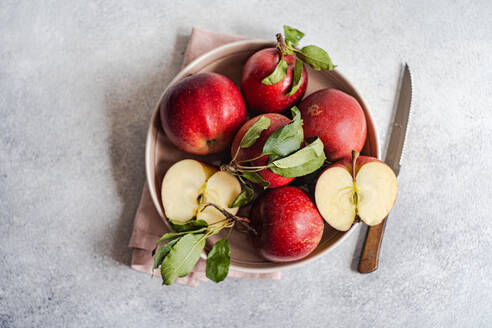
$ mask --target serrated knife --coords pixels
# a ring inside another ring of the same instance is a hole
[[[393,170],[398,177],[400,167],[400,161],[403,149],[407,127],[411,104],[412,92],[412,81],[409,67],[406,63],[403,68],[403,72],[400,85],[395,117],[392,126],[390,139],[385,161]],[[379,253],[386,223],[388,216],[378,225],[369,227],[360,260],[358,269],[360,273],[369,273],[374,271],[378,268]]]

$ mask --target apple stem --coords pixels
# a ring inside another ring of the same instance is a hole
[[[352,150],[352,175],[354,182],[356,178],[356,163],[357,159],[359,156],[359,152]]]
[[[229,164],[224,164],[220,165],[220,171],[223,171],[233,173],[233,174],[237,172],[238,171],[236,165],[234,164],[236,163],[231,161]]]
[[[205,210],[208,206],[211,206],[215,208],[220,212],[228,219],[233,222],[236,222],[240,224],[248,230],[256,235],[257,235],[257,233],[255,229],[254,229],[249,225],[250,221],[249,219],[237,216],[236,216],[221,208],[215,204],[211,203],[206,203],[208,204],[205,204],[201,211]]]
[[[238,146],[234,156],[231,161],[232,162],[230,163],[235,162],[236,159],[239,154],[241,148],[242,147]]]
[[[259,172],[269,167],[265,166],[247,166],[239,164],[234,161],[229,162],[231,163],[220,165],[220,169],[221,171],[225,171],[230,173],[235,174],[239,172],[246,172],[244,171],[253,172]]]
[[[282,55],[284,52],[285,42],[281,33],[277,33],[276,36],[277,40],[277,44],[276,47]]]
[[[245,163],[254,161],[263,157],[267,155],[261,154],[259,156],[249,159],[238,161],[238,163]]]
[[[279,52],[280,52],[282,56],[286,54],[293,53],[295,49],[291,48],[285,41],[281,33],[277,33],[276,35],[277,43],[276,47]]]
[[[257,172],[263,170],[267,168],[267,166],[247,166],[239,165],[238,163],[237,168],[240,171],[248,171]]]
[[[233,230],[233,226],[232,225],[229,229],[229,231],[226,237],[226,239],[229,239],[230,235],[231,235]]]

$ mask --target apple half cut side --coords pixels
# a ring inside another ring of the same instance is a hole
[[[225,218],[223,214],[213,207],[209,207],[201,211],[205,204],[212,203],[232,214],[237,214],[238,208],[228,208],[229,206],[241,191],[241,186],[236,177],[229,173],[220,171],[211,165],[190,159],[187,159],[177,162],[169,168],[165,175],[162,183],[161,196],[165,214],[168,219],[178,223],[184,223],[194,218],[205,220],[209,225]]]
[[[396,200],[398,187],[396,176],[390,167],[376,158],[356,155],[354,160],[344,159],[332,165],[321,174],[317,181],[315,189],[315,201],[320,213],[327,223],[338,231],[348,231],[357,216],[364,222],[371,226],[381,223],[391,210]],[[354,171],[352,162],[356,162]]]
[[[212,203],[234,215],[238,212],[238,208],[229,208],[229,205],[232,204],[241,191],[241,186],[237,178],[229,172],[219,171],[214,174],[207,180],[199,210],[197,214],[197,219],[205,220],[209,225],[215,223],[224,219],[225,217],[222,213],[215,208],[210,206],[204,209],[202,208],[207,204]]]

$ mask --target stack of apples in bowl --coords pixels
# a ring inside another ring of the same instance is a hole
[[[206,275],[217,283],[226,277],[230,266],[239,271],[260,272],[273,271],[312,259],[326,251],[360,220],[370,225],[379,224],[390,211],[396,199],[397,183],[394,173],[387,165],[377,159],[377,147],[373,126],[363,103],[351,85],[336,71],[327,53],[318,47],[311,45],[300,48],[298,44],[304,34],[296,29],[284,25],[284,35],[278,34],[276,46],[260,41],[244,41],[222,47],[197,59],[183,70],[165,91],[153,117],[147,143],[147,173],[152,197],[160,213],[173,232],[167,233],[158,240],[154,252],[154,269],[160,268],[163,283],[172,284],[176,278],[188,274],[201,257],[206,258]],[[361,152],[372,156],[358,156]]]

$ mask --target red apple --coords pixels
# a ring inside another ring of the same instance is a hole
[[[281,57],[280,52],[274,48],[266,48],[255,53],[248,59],[243,69],[241,84],[241,88],[247,103],[254,110],[261,113],[280,113],[290,108],[302,98],[306,90],[308,81],[307,72],[303,63],[303,68],[301,82],[299,89],[292,95],[287,95],[292,88],[293,80],[293,73],[296,59],[294,55],[285,55],[284,58],[288,65],[287,76],[279,82],[272,85],[263,84],[262,80],[274,71]]]
[[[271,134],[278,129],[291,122],[290,119],[280,114],[271,113],[269,114],[259,115],[246,122],[237,132],[232,143],[231,150],[231,157],[234,158],[240,143],[244,135],[247,131],[260,117],[264,116],[271,120],[269,128],[263,131],[255,143],[250,148],[241,148],[236,158],[236,162],[255,158],[261,155],[264,144]],[[292,181],[295,177],[285,177],[275,174],[269,168],[258,172],[258,173],[262,178],[270,183],[269,188],[273,188],[286,185]],[[268,155],[261,157],[254,161],[250,162],[251,166],[259,166],[266,165],[268,161]]]
[[[355,98],[339,90],[331,88],[320,90],[308,96],[300,103],[299,108],[301,112],[301,116],[304,121],[303,129],[305,138],[317,136],[322,140],[326,156],[329,161],[335,161],[347,156],[350,158],[352,150],[361,151],[364,145],[366,138],[366,121],[364,113],[360,105]]]
[[[186,78],[172,86],[165,94],[162,100],[160,110],[161,125],[171,142],[183,151],[195,154],[204,155],[224,151],[230,144],[238,128],[246,121],[247,115],[246,107],[240,92],[234,83],[225,76],[215,73],[200,73]]]
[[[307,256],[316,248],[320,241],[323,233],[324,223],[315,205],[311,200],[307,193],[300,189],[295,187],[288,186],[269,191],[260,197],[254,204],[251,210],[250,216],[252,227],[256,230],[258,234],[254,236],[255,245],[264,258],[273,262],[282,262],[298,260]]]
[[[369,225],[378,225],[388,214],[396,200],[398,186],[396,176],[389,166],[373,157],[361,156],[356,159],[354,171],[353,168],[353,159],[346,158],[330,166],[318,178],[315,189],[315,200],[319,211],[328,224],[339,231],[346,231],[350,229],[356,216]]]

